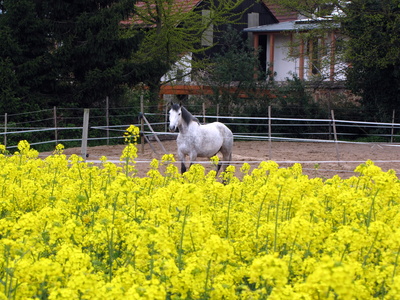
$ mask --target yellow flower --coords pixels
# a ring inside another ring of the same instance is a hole
[[[210,159],[213,165],[217,166],[219,162],[219,157],[215,155],[216,156],[212,156]]]
[[[53,153],[54,155],[58,155],[62,154],[64,149],[64,145],[60,144],[57,144]]]
[[[7,152],[5,145],[0,144],[0,154],[6,154]]]
[[[125,142],[132,143],[136,143],[138,137],[140,133],[140,132],[139,128],[133,125],[130,125],[126,130],[124,134],[124,136]]]
[[[176,162],[176,161],[173,154],[164,154],[162,157],[162,163],[172,163]]]
[[[287,283],[288,279],[289,271],[286,262],[280,259],[273,255],[265,255],[254,259],[249,269],[249,280],[259,286],[283,287]]]
[[[52,155],[43,160],[33,156],[28,142],[21,142],[17,153],[10,156],[0,155],[0,264],[3,268],[0,278],[4,288],[0,297],[27,299],[46,297],[50,299],[161,299],[169,298],[252,299],[268,298],[273,299],[368,299],[376,297],[398,299],[400,275],[400,182],[393,171],[383,172],[370,161],[358,168],[362,175],[345,180],[337,176],[324,180],[320,178],[310,179],[302,174],[301,166],[296,164],[288,168],[281,168],[274,162],[264,162],[250,173],[248,164],[242,166],[243,180],[236,178],[234,166],[228,168],[222,183],[213,170],[207,174],[203,166],[195,164],[182,176],[178,172],[172,155],[165,155],[161,161],[153,160],[151,173],[143,178],[130,176],[136,151],[133,143],[123,152],[123,167],[104,160],[101,167],[86,163],[78,156]],[[165,174],[160,173],[159,168],[166,168]],[[136,135],[136,129],[132,127],[129,131]]]

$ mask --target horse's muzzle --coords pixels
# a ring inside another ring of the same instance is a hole
[[[175,132],[176,130],[176,126],[169,126],[170,133],[171,132]]]

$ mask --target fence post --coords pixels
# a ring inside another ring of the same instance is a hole
[[[165,104],[165,132],[168,132],[168,113],[169,105],[167,103],[163,103]]]
[[[217,117],[216,121],[218,122],[219,120],[219,112],[220,106],[218,102],[216,109],[216,113]]]
[[[53,108],[54,127],[55,129],[55,143],[57,147],[58,141],[58,133],[57,126],[58,128],[57,119],[57,110],[55,105]]]
[[[205,104],[203,101],[202,105],[203,117],[203,124],[205,124],[206,123],[205,118]]]
[[[143,117],[141,117],[141,151],[143,155],[144,153],[144,121]],[[143,94],[141,94],[140,99],[140,106],[141,116],[145,116],[144,115],[144,107],[143,98]]]
[[[142,115],[142,119],[145,121],[147,126],[148,126],[150,130],[153,134],[157,142],[158,142],[164,153],[168,153],[167,152],[162,143],[158,137],[156,132],[155,132],[145,116],[146,115]]]
[[[83,125],[82,134],[82,135],[81,154],[85,161],[86,161],[87,155],[87,143],[88,139],[89,121],[89,114],[90,110],[88,109],[84,109]]]
[[[271,111],[271,106],[268,106],[268,126],[269,148],[269,160],[273,159],[272,158],[272,130]]]
[[[109,98],[110,97],[106,96],[106,131],[107,145],[109,145]]]
[[[333,130],[334,134],[334,139],[336,150],[337,160],[339,165],[340,158],[340,155],[338,145],[337,133],[336,129],[334,113],[334,110],[331,110],[331,114]]]
[[[7,129],[8,115],[6,112],[4,115],[4,146],[7,147]]]
[[[392,123],[391,134],[391,138],[390,143],[393,143],[394,135],[394,130],[395,114],[395,109],[393,109],[392,118]]]

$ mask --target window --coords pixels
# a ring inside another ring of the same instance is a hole
[[[306,54],[309,59],[309,69],[310,75],[320,75],[323,67],[324,61],[328,56],[330,45],[329,38],[325,35],[321,36],[308,38],[307,43]]]
[[[209,25],[208,26],[203,33],[201,41],[201,45],[206,47],[214,45],[213,44],[213,25],[211,22],[211,11],[209,10],[202,10],[202,17],[203,23],[205,26]]]

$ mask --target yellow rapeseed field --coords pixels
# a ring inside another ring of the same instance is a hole
[[[335,176],[329,179],[313,178],[303,175],[301,165],[296,164],[288,168],[281,168],[273,161],[264,162],[251,172],[248,163],[241,166],[242,180],[235,177],[232,165],[219,179],[214,171],[206,172],[201,165],[193,165],[189,172],[181,175],[173,164],[173,155],[165,155],[162,161],[153,161],[147,176],[142,178],[135,176],[136,138],[138,131],[133,125],[126,131],[127,146],[122,154],[120,164],[109,163],[104,156],[101,166],[96,166],[75,155],[66,157],[60,144],[52,156],[40,160],[27,141],[21,141],[15,154],[5,156],[5,148],[0,146],[0,216],[0,299],[291,299],[400,299],[400,182],[394,171],[384,172],[370,160],[356,168],[358,175],[345,180]],[[168,167],[160,173],[160,164]]]

